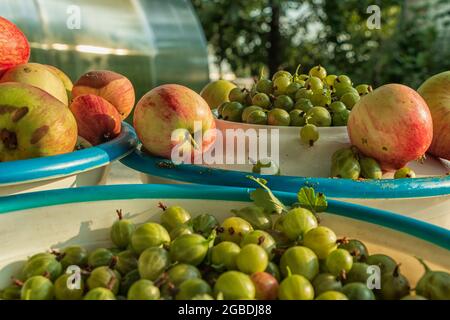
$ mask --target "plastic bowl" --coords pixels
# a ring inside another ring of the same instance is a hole
[[[20,193],[53,189],[73,187],[98,185],[104,183],[109,164],[130,154],[137,147],[137,137],[133,128],[128,123],[123,123],[122,131],[118,137],[111,141],[98,146],[62,155],[18,161],[0,163],[0,196],[9,195]]]
[[[248,205],[250,189],[202,186],[164,185],[125,185],[121,186],[105,186],[49,191],[17,195],[0,199],[0,241],[2,245],[0,251],[0,288],[4,287],[18,270],[28,256],[54,248],[61,248],[75,244],[89,247],[98,246],[111,246],[109,238],[109,228],[116,219],[116,209],[123,209],[128,218],[138,223],[149,221],[158,221],[161,210],[158,206],[159,201],[169,205],[181,205],[190,211],[192,215],[211,213],[221,220],[230,215],[230,210]],[[328,213],[320,213],[321,223],[333,229],[339,237],[357,238],[365,242],[371,253],[386,253],[402,264],[402,273],[407,276],[413,286],[423,273],[423,269],[413,256],[419,256],[426,260],[433,269],[450,271],[450,231],[419,221],[384,211],[331,200],[329,204]],[[297,201],[296,195],[291,193],[277,192],[276,196],[287,205]],[[11,228],[14,224],[17,228]]]

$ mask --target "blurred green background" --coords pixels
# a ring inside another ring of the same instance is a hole
[[[293,72],[298,64],[302,64],[302,71],[306,71],[313,66],[319,64],[325,66],[329,73],[349,75],[355,83],[370,83],[376,86],[387,83],[402,83],[416,88],[429,76],[450,69],[450,0],[350,0],[329,1],[321,0],[248,0],[244,1],[226,0],[192,0],[206,35],[213,60],[211,64],[215,70],[216,77],[227,77],[231,75],[243,78],[258,75],[261,68],[265,67],[272,74],[279,69],[286,69]],[[367,10],[370,5],[379,5],[381,28],[371,30],[366,23],[373,13]]]
[[[136,88],[138,99],[153,87],[166,83],[179,83],[198,91],[211,79],[224,78],[250,84],[252,76],[257,76],[263,67],[272,74],[280,68],[293,72],[300,63],[304,73],[317,64],[323,65],[329,73],[350,75],[355,84],[368,83],[376,86],[391,82],[403,83],[415,88],[431,75],[450,69],[450,0],[220,0],[89,0],[0,0],[0,15],[18,24],[28,37],[32,48],[32,61],[54,65],[64,70],[75,80],[83,73],[95,69],[109,69],[123,74],[131,79]],[[367,23],[373,13],[368,13],[368,8],[376,4],[380,9],[380,28],[371,30]],[[66,26],[72,15],[71,7],[79,8],[81,29],[71,29]]]

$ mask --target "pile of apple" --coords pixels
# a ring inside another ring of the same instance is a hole
[[[121,131],[121,123],[132,111],[135,101],[134,87],[126,77],[111,71],[93,71],[82,76],[74,85],[68,76],[62,71],[52,66],[28,62],[30,55],[30,46],[25,36],[18,27],[9,21],[0,17],[0,162],[19,160],[63,154],[71,152],[79,148],[103,143],[116,137]]]

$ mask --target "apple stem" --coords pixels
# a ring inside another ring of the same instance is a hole
[[[189,139],[191,144],[194,148],[194,149],[198,150],[200,149],[197,143],[193,137],[191,136],[193,135],[189,135]]]

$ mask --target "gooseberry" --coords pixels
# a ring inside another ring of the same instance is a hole
[[[222,293],[225,300],[251,300],[255,298],[256,290],[254,285],[250,277],[244,273],[236,271],[227,271],[219,276],[215,284],[214,288],[214,292],[216,295]]]
[[[179,290],[176,296],[176,300],[190,300],[194,297],[201,294],[211,294],[212,292],[210,285],[205,281],[201,279],[197,278],[193,278],[185,281],[179,286]]]
[[[25,282],[21,290],[21,300],[52,300],[54,296],[54,286],[52,282],[47,278],[43,276],[32,276]]]
[[[256,272],[263,272],[267,267],[269,261],[267,253],[265,249],[256,244],[246,244],[241,250],[236,257],[236,264],[239,270],[244,273],[248,274],[252,274]]]
[[[123,218],[121,209],[117,211],[117,213],[119,218],[113,225],[110,231],[110,237],[112,241],[117,247],[122,249],[127,247],[130,243],[131,236],[135,229],[134,224],[129,220]]]
[[[216,266],[222,266],[228,270],[232,270],[237,269],[236,262],[236,258],[241,250],[239,246],[233,242],[228,241],[224,241],[214,246],[211,250],[211,263]]]
[[[308,279],[308,280],[312,280],[319,272],[319,263],[318,259],[316,255],[313,251],[306,247],[300,246],[294,246],[285,251],[282,256],[280,262],[280,269],[282,273],[285,277],[289,275],[289,269],[291,273],[295,275],[301,275]]]
[[[161,223],[163,227],[165,227],[168,232],[170,232],[177,227],[184,224],[191,219],[191,217],[190,213],[183,208],[179,206],[174,206],[166,208],[167,207],[162,206],[163,210],[163,212],[161,216]]]
[[[152,281],[144,279],[141,279],[134,283],[130,288],[127,295],[127,299],[130,300],[158,300],[160,297],[160,292],[159,288],[154,285]]]
[[[331,251],[335,250],[337,246],[336,241],[337,239],[335,234],[332,230],[328,228],[323,226],[318,227],[310,230],[304,235],[303,244],[306,247],[310,248],[316,254],[319,259],[325,259]]]
[[[257,272],[251,275],[251,279],[255,287],[255,298],[258,300],[276,300],[278,294],[279,284],[276,278],[274,278],[271,274],[264,272]]]
[[[152,247],[145,250],[140,256],[138,262],[138,267],[139,273],[142,278],[149,280],[154,281],[169,267],[170,263],[169,253],[165,249],[157,247]]]
[[[170,243],[170,235],[164,227],[159,224],[150,222],[142,225],[136,229],[131,238],[131,244],[134,251],[139,254],[143,252],[146,249],[152,247],[158,247],[162,245]]]
[[[231,217],[224,220],[221,225],[221,231],[222,231],[219,235],[219,239],[222,241],[230,241],[239,244],[247,233],[253,231],[253,227],[250,223],[243,219],[238,217]]]

